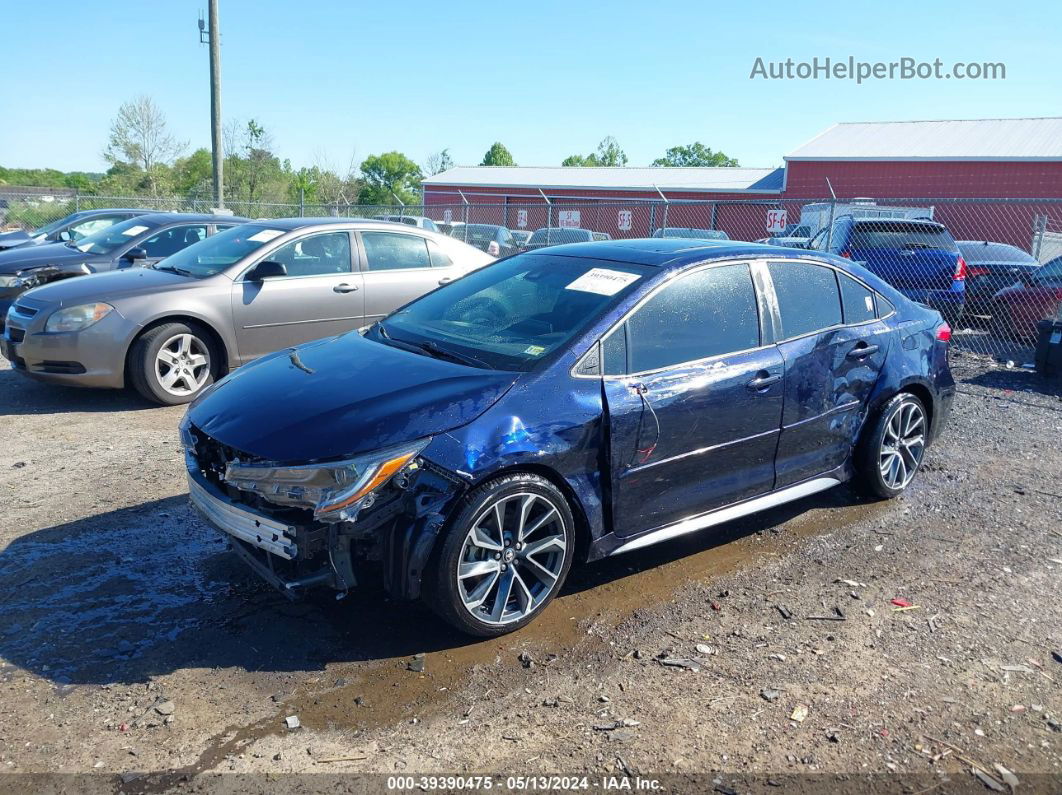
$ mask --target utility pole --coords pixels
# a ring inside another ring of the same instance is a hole
[[[208,0],[209,27],[205,28],[202,15],[199,20],[200,42],[209,42],[209,59],[211,106],[211,131],[213,174],[213,188],[215,207],[224,208],[223,155],[223,147],[221,123],[220,31],[219,26],[218,0]]]

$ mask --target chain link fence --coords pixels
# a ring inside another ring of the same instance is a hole
[[[343,200],[325,204],[227,201],[229,211],[247,218],[294,217],[362,217],[415,223],[429,217],[443,232],[486,249],[492,239],[502,255],[521,249],[531,234],[531,244],[652,237],[726,238],[745,241],[761,241],[827,251],[861,262],[905,293],[940,307],[954,327],[953,343],[957,348],[1023,364],[1031,361],[1038,321],[1062,312],[1062,199],[902,198],[839,200],[829,198],[696,201],[517,198],[511,196],[480,203],[431,201],[422,206],[365,206]],[[84,195],[71,191],[18,190],[0,186],[0,229],[35,229],[75,211],[109,208],[141,208],[162,211],[211,212],[210,200],[172,197],[124,197]],[[963,299],[957,302],[958,276],[963,276]]]

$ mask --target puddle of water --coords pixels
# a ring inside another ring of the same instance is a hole
[[[515,672],[520,668],[516,650],[529,650],[535,658],[568,652],[594,640],[585,632],[586,619],[615,624],[636,609],[666,601],[687,582],[719,576],[772,556],[783,555],[800,540],[879,517],[889,511],[885,503],[854,503],[844,488],[814,498],[628,556],[609,559],[574,572],[568,587],[531,625],[511,635],[426,652],[424,674],[407,671],[408,657],[394,657],[373,663],[329,666],[328,682],[344,676],[350,683],[340,687],[322,685],[288,699],[278,714],[242,727],[230,727],[215,738],[193,765],[145,780],[147,791],[160,791],[214,767],[266,736],[286,734],[282,717],[295,714],[309,730],[368,729],[396,724],[412,717],[427,718],[454,706],[475,665],[493,665],[498,657],[502,667]],[[357,696],[365,699],[365,706],[356,705]]]

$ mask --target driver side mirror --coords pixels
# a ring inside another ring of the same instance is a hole
[[[146,249],[139,247],[135,247],[130,249],[124,254],[123,258],[132,261],[142,260],[146,259],[148,255]]]
[[[260,282],[268,278],[282,277],[287,275],[286,266],[282,263],[271,260],[262,260],[249,271],[245,277],[246,281]]]
[[[58,232],[55,238],[56,242],[67,242],[72,241],[73,237],[70,230],[63,230]]]

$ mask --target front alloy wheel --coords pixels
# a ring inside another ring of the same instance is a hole
[[[429,605],[456,627],[471,634],[489,636],[510,632],[528,623],[556,595],[567,574],[572,559],[574,535],[572,513],[563,495],[548,480],[521,472],[494,480],[472,493],[451,526],[440,553],[440,568],[433,574],[434,588],[429,589]]]
[[[128,354],[127,369],[130,384],[145,398],[164,405],[187,404],[212,383],[219,370],[217,359],[209,334],[197,324],[178,322],[169,322],[150,328],[135,341]]]

